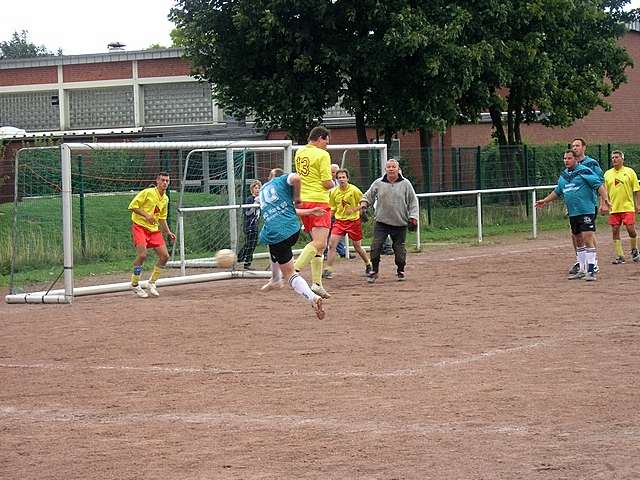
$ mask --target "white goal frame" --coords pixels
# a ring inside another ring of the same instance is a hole
[[[266,147],[283,149],[285,166],[291,166],[293,155],[292,141],[288,140],[266,140],[262,141],[215,141],[181,142],[81,143],[64,143],[60,146],[61,152],[61,164],[62,186],[61,192],[62,206],[63,262],[63,289],[30,293],[10,294],[5,297],[6,303],[35,303],[70,304],[76,296],[125,291],[130,288],[129,282],[78,288],[74,288],[73,234],[72,225],[72,177],[71,158],[73,152],[80,152],[104,150],[164,150],[223,149],[227,150],[227,158],[233,158],[232,151],[236,149]],[[157,281],[159,286],[201,282],[220,279],[245,277],[258,278],[270,278],[270,272],[239,272],[233,271],[169,278],[162,278]]]
[[[235,198],[230,195],[228,205],[212,206],[182,207],[182,195],[185,181],[183,185],[180,195],[180,199],[177,212],[178,216],[177,231],[179,250],[179,260],[171,260],[167,263],[167,267],[180,268],[181,275],[186,275],[186,267],[197,268],[211,268],[216,266],[215,258],[211,257],[191,259],[186,259],[185,252],[184,231],[184,218],[190,213],[208,211],[227,211],[237,209],[255,208],[255,205],[241,204],[236,204]],[[344,159],[348,151],[380,151],[380,174],[384,175],[387,158],[387,144],[381,144],[330,144],[325,148],[329,151],[343,151],[341,166],[344,167]],[[230,225],[231,249],[237,252],[238,228],[234,214],[229,216]],[[228,176],[229,192],[234,191],[233,187],[235,180],[233,176],[233,152],[227,151]],[[292,172],[292,164],[285,155],[284,172]],[[252,150],[269,150],[274,151],[283,149],[278,147],[274,148],[259,147]],[[349,238],[345,235],[345,245],[348,251],[355,251],[349,244]],[[268,253],[257,253],[252,257],[255,259],[268,257]],[[292,145],[293,153],[304,146],[303,145]],[[210,149],[200,149],[189,153],[213,151]],[[186,179],[186,173],[189,155],[185,164],[185,171],[183,180]],[[301,250],[293,250],[294,255],[300,254]],[[367,251],[370,247],[364,247]]]

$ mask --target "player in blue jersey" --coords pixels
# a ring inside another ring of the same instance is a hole
[[[541,208],[558,198],[562,196],[568,212],[572,235],[575,237],[577,245],[577,254],[579,261],[579,270],[574,274],[569,274],[568,279],[578,279],[583,278],[588,281],[596,280],[595,267],[597,263],[597,258],[594,234],[596,229],[595,220],[595,211],[598,206],[593,194],[596,190],[601,199],[600,211],[605,214],[610,206],[606,190],[600,177],[589,168],[579,163],[573,150],[567,150],[564,154],[564,163],[566,168],[562,171],[555,189],[543,199],[536,201],[536,207]]]
[[[586,143],[584,139],[579,137],[573,139],[571,143],[571,149],[575,154],[578,164],[585,166],[592,170],[592,172],[599,176],[602,182],[604,183],[604,173],[598,161],[595,159],[586,155]],[[576,261],[569,271],[569,275],[574,275],[579,271],[580,267],[577,251],[577,243],[575,235],[572,234],[572,241],[574,249],[576,253]],[[593,194],[596,207],[594,213],[597,218],[597,195],[594,189]],[[598,266],[596,261],[596,273],[598,270]],[[594,235],[594,242],[596,241]]]
[[[283,288],[283,278],[288,279],[289,286],[311,303],[317,317],[321,320],[325,315],[321,297],[312,291],[305,279],[295,272],[292,250],[298,239],[301,225],[298,216],[321,216],[326,214],[326,209],[319,207],[303,209],[296,209],[296,205],[300,203],[300,194],[301,180],[299,175],[292,173],[286,175],[282,169],[277,168],[270,171],[269,181],[260,190],[260,203],[264,224],[259,236],[260,243],[268,245],[271,261],[272,279],[262,287],[262,291],[269,291],[276,288]]]

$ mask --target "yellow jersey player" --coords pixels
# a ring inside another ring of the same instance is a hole
[[[131,213],[132,226],[131,230],[133,242],[136,249],[136,257],[133,263],[134,267],[131,279],[131,286],[137,295],[142,298],[147,298],[150,294],[155,297],[159,296],[155,283],[161,274],[161,270],[167,263],[169,255],[162,233],[166,234],[174,242],[176,237],[167,224],[168,208],[169,199],[166,193],[170,180],[169,173],[161,172],[156,175],[155,185],[140,191],[129,204],[128,209]],[[148,294],[139,284],[143,264],[146,259],[148,247],[155,249],[158,259],[148,283]]]
[[[640,262],[640,257],[637,247],[637,235],[635,227],[636,213],[640,211],[640,185],[635,171],[631,168],[624,166],[624,153],[618,150],[614,150],[611,155],[613,167],[605,172],[604,177],[605,186],[612,206],[608,221],[611,226],[615,252],[615,258],[612,263],[617,264],[625,263],[624,252],[620,236],[620,228],[624,223],[630,239],[631,255],[634,262]]]
[[[301,204],[295,207],[305,209],[323,208],[326,213],[320,216],[306,216],[302,218],[304,230],[310,234],[312,239],[304,248],[295,263],[295,268],[298,272],[309,264],[311,265],[312,282],[311,290],[325,299],[330,297],[322,285],[323,255],[331,226],[331,217],[329,203],[329,190],[333,187],[330,156],[326,150],[330,137],[330,131],[321,125],[312,129],[308,138],[308,144],[297,151],[295,157],[295,169],[301,180]]]
[[[348,235],[353,244],[354,248],[365,264],[365,272],[368,276],[372,269],[370,258],[360,244],[363,237],[360,215],[360,201],[363,195],[359,188],[349,183],[349,173],[347,169],[339,169],[335,175],[339,186],[331,190],[329,202],[335,221],[332,228],[327,259],[327,267],[324,273],[325,278],[333,278],[333,265],[336,255],[337,245],[344,236]]]

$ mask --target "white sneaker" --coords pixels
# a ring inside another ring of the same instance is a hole
[[[325,290],[323,286],[316,283],[313,283],[310,288],[316,294],[325,299],[329,299],[331,295]]]
[[[135,286],[132,286],[133,291],[135,292],[138,297],[143,298],[147,298],[149,295],[139,284]]]
[[[322,297],[318,296],[312,303],[312,306],[316,315],[318,319],[322,320],[325,316],[325,311],[323,310],[322,301]]]
[[[275,282],[271,281],[270,281],[261,287],[261,291],[266,292],[268,292],[275,289],[281,289],[285,286],[282,280],[280,280]]]
[[[159,297],[159,293],[156,287],[155,283],[148,282],[148,294],[154,297]]]

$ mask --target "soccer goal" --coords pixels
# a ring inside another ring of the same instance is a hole
[[[291,164],[283,165],[278,162],[281,157],[277,152],[282,151],[284,147],[272,146],[246,149],[227,150],[227,170],[219,172],[226,178],[208,175],[204,172],[214,172],[210,157],[218,152],[212,149],[192,150],[193,157],[187,156],[177,212],[177,223],[176,232],[178,240],[168,267],[179,268],[183,276],[189,268],[211,268],[216,266],[212,245],[227,244],[235,253],[244,240],[242,228],[241,211],[255,206],[244,202],[251,182],[257,180],[265,182],[272,168],[279,167],[291,172]],[[350,182],[358,185],[363,191],[367,189],[371,182],[383,173],[387,157],[387,146],[383,144],[338,144],[327,146],[332,162],[350,171]],[[189,197],[188,193],[194,189],[208,191],[215,187],[215,183],[229,185],[229,192],[232,184],[240,185],[238,197],[228,199],[227,204],[212,204],[209,198],[204,204],[201,197]],[[254,254],[254,259],[268,258],[268,252],[259,252]],[[293,153],[302,146],[292,145]],[[203,184],[203,178],[210,178],[208,184]],[[298,254],[300,250],[294,250],[294,254]]]
[[[153,182],[158,171],[167,171],[171,177],[169,226],[176,229],[178,200],[185,205],[234,206],[248,181],[265,173],[248,169],[247,158],[262,149],[269,149],[274,164],[290,172],[293,152],[290,140],[268,141],[148,142],[114,143],[66,143],[56,147],[22,149],[16,155],[14,171],[14,203],[11,209],[0,204],[0,214],[12,220],[1,225],[4,240],[0,240],[0,261],[10,266],[8,303],[71,303],[75,296],[122,291],[129,289],[128,274],[134,253],[130,238],[130,214],[126,208],[135,194]],[[269,277],[269,272],[231,271],[192,275],[168,274],[158,280],[157,285],[173,285],[242,277]],[[214,227],[217,232],[228,232],[220,240],[206,245],[208,253],[231,246],[234,219]],[[147,261],[147,269],[155,261],[152,253]],[[185,168],[187,156],[191,161],[191,167]],[[64,288],[55,288],[60,281]]]

